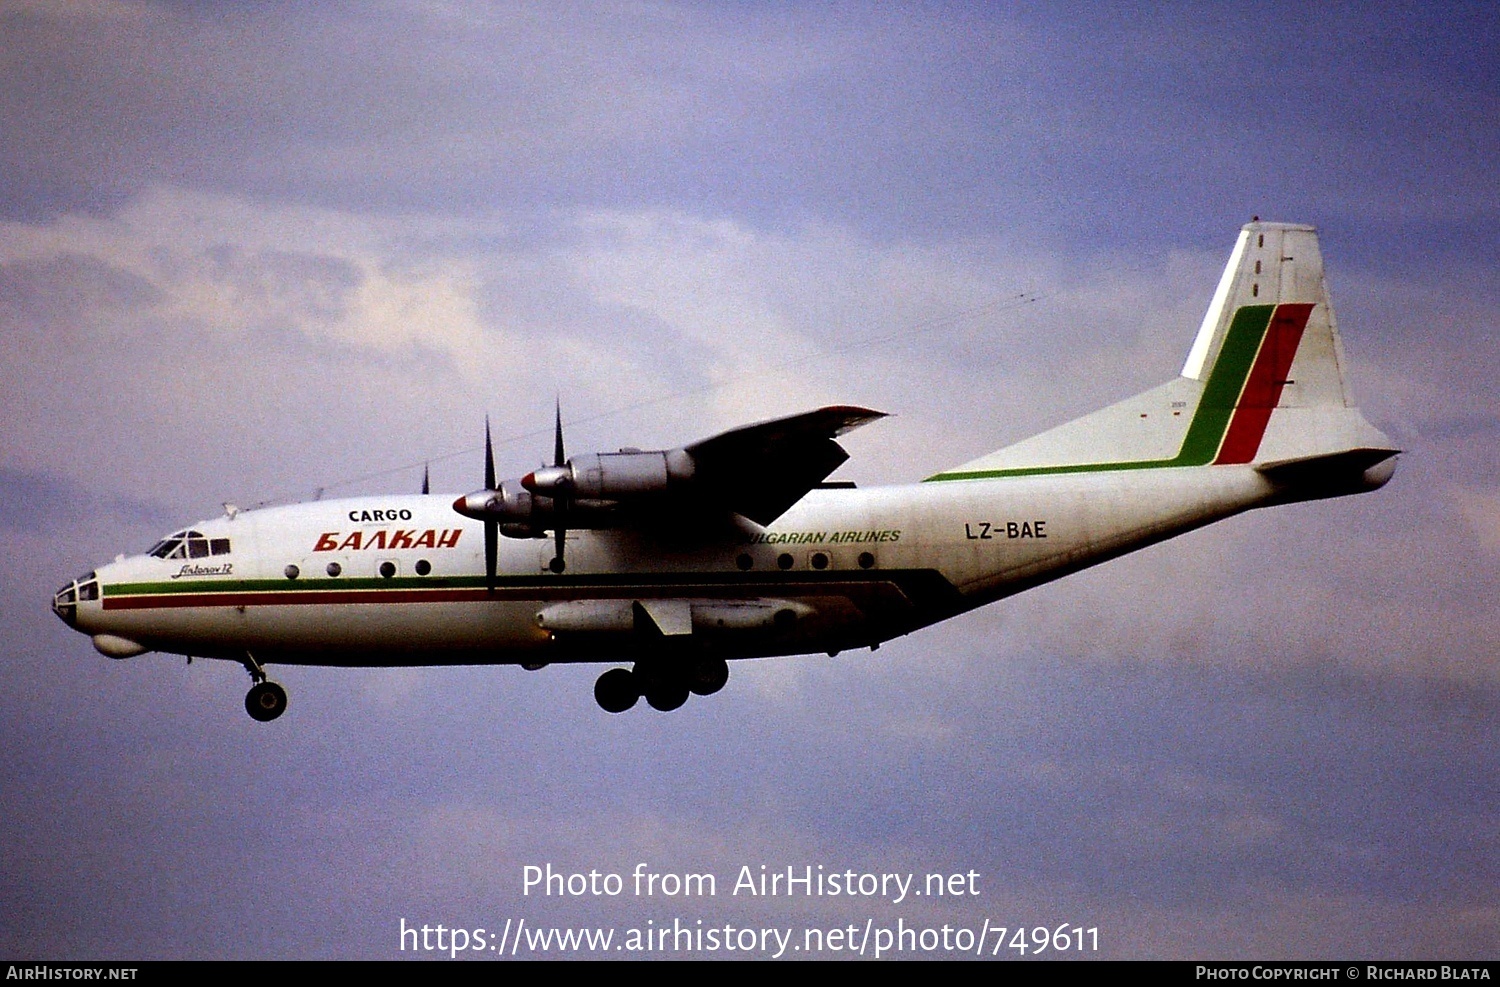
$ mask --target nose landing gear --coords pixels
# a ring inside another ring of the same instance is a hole
[[[245,704],[248,714],[254,719],[260,722],[268,722],[277,718],[284,712],[287,705],[287,696],[284,689],[277,683],[265,681],[253,685],[246,695]]]
[[[242,660],[254,683],[246,695],[245,706],[247,713],[258,722],[269,722],[279,717],[285,711],[288,701],[286,692],[279,684],[269,681],[263,666],[247,651]]]

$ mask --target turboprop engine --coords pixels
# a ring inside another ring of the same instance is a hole
[[[548,566],[555,573],[564,572],[567,529],[622,527],[672,516],[685,509],[700,516],[740,517],[761,525],[770,524],[849,457],[835,440],[847,431],[885,415],[879,411],[849,406],[830,406],[816,411],[744,426],[671,450],[644,451],[630,448],[569,458],[565,455],[560,407],[556,411],[552,462],[514,481],[496,484],[490,428],[486,421],[484,488],[456,499],[454,510],[484,523],[487,585],[495,587],[498,536],[540,537],[550,529],[556,541],[556,554]]]
[[[486,422],[485,457],[485,488],[458,498],[453,505],[456,512],[485,523],[486,572],[489,585],[493,587],[496,569],[496,534],[517,538],[540,538],[549,530],[554,534],[557,553],[549,565],[553,572],[563,572],[566,530],[615,527],[623,505],[638,507],[661,502],[691,482],[697,468],[693,455],[683,448],[659,451],[632,449],[565,458],[560,406],[556,413],[553,465],[544,466],[515,481],[496,484],[490,429]]]
[[[695,470],[694,460],[686,450],[679,448],[667,451],[644,451],[628,449],[615,453],[597,453],[574,457],[561,466],[545,467],[528,474],[520,480],[522,486],[533,493],[550,497],[562,493],[578,499],[617,500],[666,492],[691,481]]]
[[[571,529],[613,527],[623,503],[640,505],[681,491],[692,479],[695,464],[690,454],[682,449],[645,452],[636,450],[580,455],[558,466],[543,467],[523,477],[465,495],[455,502],[454,510],[471,518],[498,523],[501,534],[511,537],[540,537],[561,522]]]

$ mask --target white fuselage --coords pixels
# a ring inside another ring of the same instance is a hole
[[[238,513],[193,526],[206,539],[229,539],[228,552],[202,558],[127,557],[97,570],[98,598],[78,601],[74,623],[78,630],[158,651],[263,662],[357,666],[620,660],[642,647],[640,607],[691,621],[666,632],[672,639],[726,658],[821,652],[870,645],[1274,499],[1275,487],[1249,465],[1073,473],[874,488],[813,490],[767,529],[748,524],[708,531],[699,523],[643,529],[569,531],[564,573],[549,572],[553,540],[501,538],[494,587],[485,578],[483,525],[455,513],[451,496],[399,496],[326,501]]]

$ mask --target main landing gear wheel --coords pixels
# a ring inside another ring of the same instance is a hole
[[[729,675],[727,663],[721,658],[701,658],[693,663],[688,680],[688,685],[692,693],[701,696],[708,696],[722,689],[727,682]]]
[[[649,684],[645,691],[645,697],[649,705],[658,711],[667,712],[680,708],[687,700],[689,693],[689,688],[686,682],[673,676]]]
[[[245,704],[248,714],[254,719],[260,722],[269,722],[282,715],[287,706],[287,696],[285,690],[278,684],[267,680],[253,685],[246,695]]]
[[[620,713],[632,708],[640,697],[640,691],[635,677],[630,670],[623,668],[614,668],[603,673],[596,682],[594,693],[597,703],[605,710],[612,713]]]

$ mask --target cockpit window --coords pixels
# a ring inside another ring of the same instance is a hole
[[[183,547],[181,537],[170,537],[157,543],[148,554],[155,557],[165,559],[182,557]]]
[[[153,557],[170,560],[230,554],[230,539],[226,538],[207,539],[200,531],[184,530],[172,534],[161,540],[146,553]]]

